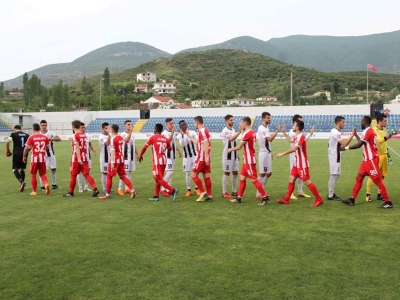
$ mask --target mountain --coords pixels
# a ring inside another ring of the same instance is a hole
[[[37,75],[41,80],[42,84],[46,86],[51,86],[56,83],[61,79],[65,83],[70,83],[83,78],[84,76],[88,77],[100,74],[103,74],[105,68],[108,67],[110,72],[114,73],[131,68],[135,67],[143,63],[162,57],[169,57],[171,54],[143,43],[135,42],[122,42],[105,46],[92,51],[84,55],[69,63],[54,64],[48,65],[42,67],[28,72],[29,78],[33,74]],[[5,88],[8,89],[15,87],[21,87],[23,74],[21,76],[4,82]]]
[[[269,56],[276,59],[287,63],[314,69],[319,71],[326,72],[357,71],[366,71],[367,64],[372,64],[377,67],[379,72],[400,74],[400,31],[376,34],[361,36],[349,36],[345,37],[296,35],[280,38],[274,38],[267,41],[263,41],[247,36],[239,37],[217,44],[201,47],[187,49],[179,52],[194,52],[215,49],[229,49],[244,50]]]

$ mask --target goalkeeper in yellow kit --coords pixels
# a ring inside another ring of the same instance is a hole
[[[388,145],[387,140],[394,134],[392,133],[389,134],[386,128],[387,122],[388,124],[387,116],[383,114],[379,114],[376,119],[378,124],[372,129],[375,131],[377,140],[377,145],[379,157],[379,168],[382,175],[382,179],[388,175]],[[372,201],[371,196],[371,191],[373,183],[370,177],[368,177],[367,186],[367,190],[366,199],[367,203]],[[377,200],[384,200],[378,190]]]

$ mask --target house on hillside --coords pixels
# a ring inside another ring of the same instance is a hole
[[[256,100],[255,104],[258,105],[268,104],[268,102],[277,102],[278,98],[273,96],[267,95],[265,96],[263,96],[256,98]]]
[[[328,101],[331,101],[331,93],[329,91],[323,90],[321,90],[317,92],[312,95],[312,97],[318,97],[322,94],[325,94],[327,98]]]
[[[168,83],[163,80],[163,81],[156,83],[153,84],[153,86],[152,90],[154,94],[172,94],[176,93],[176,89],[174,85],[174,83]]]
[[[146,84],[135,84],[135,91],[136,93],[141,92],[147,92],[148,90],[148,85]]]
[[[137,82],[155,82],[156,80],[156,74],[151,72],[145,71],[147,72],[137,74]]]
[[[388,101],[392,104],[400,104],[400,94],[396,96],[394,100]]]
[[[181,104],[179,101],[170,97],[157,96],[153,96],[146,100],[147,101],[142,101],[140,105],[142,107],[146,107],[146,109],[171,109],[180,108]],[[183,106],[182,106],[182,108],[187,108]]]
[[[225,100],[212,100],[203,99],[199,100],[192,100],[191,103],[191,107],[196,108],[215,107],[220,107],[224,106]]]
[[[255,106],[256,102],[257,101],[253,99],[249,99],[239,98],[237,99],[228,99],[227,102],[227,106],[233,106],[248,107]]]

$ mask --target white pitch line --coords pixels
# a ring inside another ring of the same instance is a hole
[[[395,153],[399,158],[400,156],[400,154],[396,152],[393,148],[389,147],[390,151]]]

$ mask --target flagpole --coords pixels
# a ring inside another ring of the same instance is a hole
[[[368,95],[368,72],[369,74],[368,69],[368,64],[367,66],[367,106],[369,104]]]

